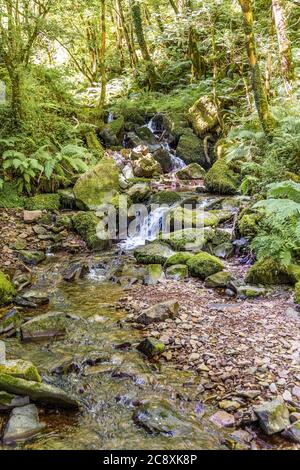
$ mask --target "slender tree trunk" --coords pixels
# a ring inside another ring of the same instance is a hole
[[[291,44],[288,36],[287,29],[287,23],[285,11],[284,0],[272,0],[272,6],[273,14],[277,37],[278,43],[282,77],[283,77],[286,92],[289,96],[292,90],[292,86],[291,84],[294,77],[294,71],[292,55]]]
[[[127,46],[131,65],[132,69],[136,70],[135,69],[138,62],[138,60],[134,46],[133,42],[131,41],[130,32],[127,25],[124,13],[122,2],[122,0],[117,0],[118,11],[123,30],[124,36]]]
[[[107,84],[106,69],[106,0],[101,0],[101,51],[100,49],[101,55],[101,90],[99,106],[100,110],[100,118],[104,117],[103,116],[106,99],[106,88]]]
[[[251,73],[252,85],[256,107],[261,124],[265,133],[269,137],[271,137],[275,123],[270,113],[268,103],[266,92],[263,83],[257,58],[255,36],[254,37],[253,21],[252,0],[239,0],[243,15],[248,59]]]
[[[23,79],[22,74],[23,76],[22,70],[19,68],[10,67],[8,70],[11,84],[11,103],[12,121],[12,125],[14,129],[20,129],[24,118],[24,112],[22,90],[22,83]]]
[[[157,88],[157,82],[158,78],[155,69],[154,64],[150,55],[147,45],[144,33],[142,21],[140,3],[137,2],[137,0],[131,0],[131,6],[132,14],[136,36],[141,52],[143,58],[145,62],[150,86],[151,89],[154,90]]]
[[[170,4],[172,7],[176,15],[180,14],[179,13],[179,9],[177,5],[175,0],[169,0]]]

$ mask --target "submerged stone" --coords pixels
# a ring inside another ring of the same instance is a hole
[[[18,442],[23,442],[28,440],[32,438],[38,434],[44,429],[46,425],[39,422],[38,411],[35,405],[32,404],[21,407],[13,409],[10,416],[4,432],[3,441],[4,444],[9,445]]]
[[[77,262],[79,263],[73,263],[65,269],[62,275],[63,275],[63,279],[67,282],[73,282],[78,280],[88,273],[90,269],[88,263],[83,263]]]
[[[70,396],[70,394],[65,392],[61,389],[51,385],[30,381],[0,373],[0,391],[5,391],[14,394],[24,396],[29,396],[30,399],[35,402],[68,409],[78,409],[79,405],[78,401]]]
[[[21,333],[23,341],[37,341],[52,338],[59,337],[65,335],[67,327],[73,319],[65,313],[55,312],[51,312],[41,315],[40,315],[25,323],[21,327]]]

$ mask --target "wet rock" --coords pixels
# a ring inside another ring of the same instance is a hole
[[[129,356],[129,358],[122,361],[116,368],[115,366],[111,375],[113,378],[121,380],[130,380],[140,385],[150,384],[152,376],[151,371],[147,363],[143,359],[139,360],[135,357],[132,361]],[[111,370],[114,364],[112,360],[109,365]]]
[[[227,272],[223,271],[221,271],[210,276],[205,279],[205,287],[212,288],[226,288],[228,284],[233,278],[231,274]]]
[[[238,297],[245,298],[253,298],[262,296],[266,294],[266,290],[263,288],[258,287],[250,285],[245,285],[238,287],[237,292]]]
[[[184,279],[188,277],[188,268],[186,265],[182,264],[176,264],[178,265],[173,265],[167,268],[166,273],[167,278],[175,280],[180,280]]]
[[[56,194],[59,194],[61,208],[64,209],[72,210],[76,209],[76,199],[74,193],[72,189],[59,189]]]
[[[161,322],[169,318],[173,318],[177,316],[179,308],[179,303],[173,299],[169,301],[160,303],[153,306],[147,309],[138,316],[136,320],[139,323],[146,325],[157,322]]]
[[[31,223],[35,222],[41,218],[43,214],[44,213],[40,210],[31,211],[27,210],[24,210],[23,213],[23,219],[25,223]]]
[[[164,205],[171,206],[181,201],[181,197],[179,193],[172,191],[159,191],[151,197],[150,202],[150,204]]]
[[[159,147],[158,149],[153,152],[153,157],[160,165],[162,169],[163,173],[169,173],[172,169],[173,163],[172,165],[172,160],[171,153],[166,149],[162,147]]]
[[[0,391],[5,391],[14,394],[24,396],[29,396],[30,400],[35,402],[62,408],[71,409],[76,409],[80,407],[78,401],[71,397],[70,394],[65,392],[61,389],[51,385],[30,381],[0,373]]]
[[[3,363],[0,363],[0,374],[4,374],[23,379],[37,382],[41,382],[41,378],[37,369],[31,362],[20,359],[15,360],[7,360]]]
[[[300,420],[298,421],[296,421],[284,431],[282,435],[286,438],[287,438],[294,442],[299,443],[300,443]]]
[[[233,427],[235,424],[235,417],[225,411],[222,410],[217,412],[213,415],[210,417],[210,421],[214,423],[217,426],[221,428]]]
[[[3,334],[13,334],[17,329],[20,325],[20,316],[17,310],[15,309],[11,309],[1,317],[0,318],[0,335]]]
[[[17,252],[21,260],[26,264],[31,266],[35,266],[39,264],[45,260],[46,256],[44,252],[38,251],[21,250],[21,251]]]
[[[253,408],[256,415],[258,417],[259,423],[262,429],[267,435],[271,435],[282,431],[290,425],[289,418],[289,412],[287,407],[282,399],[277,399],[272,401],[263,403]]]
[[[28,273],[16,272],[13,278],[13,284],[16,289],[20,291],[21,290],[30,285],[31,285],[32,281],[32,276]]]
[[[80,263],[73,263],[65,269],[63,273],[62,272],[63,279],[67,282],[72,282],[76,281],[81,278],[88,273],[90,269],[88,263],[82,263],[78,262]]]
[[[38,341],[47,339],[52,338],[64,336],[67,328],[73,319],[65,313],[55,312],[50,312],[36,317],[22,325],[21,329],[22,341]]]
[[[159,264],[151,264],[147,266],[147,272],[144,279],[144,284],[149,285],[155,285],[159,282],[163,282],[165,279],[165,274],[161,265]]]
[[[11,413],[10,417],[5,429],[3,439],[3,444],[8,445],[18,442],[24,442],[40,433],[45,427],[45,424],[39,423],[38,411],[35,405],[32,404],[21,407],[13,409]]]
[[[163,265],[170,256],[174,254],[174,252],[168,245],[158,242],[154,242],[136,249],[134,253],[135,258],[139,263],[146,264],[159,264]]]
[[[150,178],[154,176],[156,174],[160,174],[162,171],[160,164],[155,160],[151,154],[149,154],[144,156],[133,162],[133,167],[134,175],[137,177],[141,177]]]
[[[0,391],[0,411],[4,411],[12,409],[18,407],[24,406],[28,404],[29,404],[29,397],[24,397],[11,394],[8,393],[4,391]]]
[[[148,357],[151,358],[155,356],[161,355],[164,351],[165,349],[165,345],[161,342],[153,338],[147,338],[141,342],[137,347],[137,350],[144,354]]]
[[[47,294],[46,294],[41,291],[35,290],[32,290],[25,292],[21,297],[26,300],[25,301],[34,303],[36,305],[46,305],[48,304],[50,300]]]

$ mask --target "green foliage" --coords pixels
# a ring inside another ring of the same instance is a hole
[[[0,306],[2,306],[8,303],[12,300],[13,295],[15,294],[15,290],[12,284],[7,276],[1,271],[0,272]]]
[[[25,208],[28,210],[43,210],[56,211],[60,209],[60,196],[57,194],[37,194],[36,196],[30,197],[25,200]]]
[[[20,208],[24,207],[24,199],[19,193],[18,188],[16,184],[11,182],[7,182],[3,181],[3,184],[1,188],[0,186],[0,208]]]

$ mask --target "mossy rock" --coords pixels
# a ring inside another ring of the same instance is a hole
[[[171,206],[181,201],[181,197],[180,194],[173,191],[160,191],[155,194],[151,197],[150,202],[152,204],[162,205],[166,205]]]
[[[30,197],[25,200],[25,209],[32,211],[36,210],[40,210],[57,211],[60,209],[60,198],[59,194],[37,194],[36,196]]]
[[[46,256],[44,252],[40,251],[18,250],[18,254],[21,260],[26,264],[31,266],[35,266],[42,262],[46,259]]]
[[[288,274],[287,270],[280,265],[277,261],[271,258],[268,258],[256,261],[254,265],[250,268],[247,274],[245,279],[247,283],[252,284],[272,285],[281,284],[289,284],[293,282],[292,275]]]
[[[170,256],[174,254],[174,251],[167,245],[163,243],[157,242],[153,242],[149,244],[141,247],[140,247],[135,250],[134,255],[138,263],[145,264],[158,264],[163,265]]]
[[[238,177],[229,167],[224,159],[220,159],[215,162],[211,168],[207,173],[205,177],[205,183],[206,187],[210,192],[223,195],[228,195],[235,194],[238,189],[238,184],[239,182]]]
[[[199,278],[203,280],[212,275],[223,270],[224,266],[220,259],[216,257],[205,252],[201,252],[194,256],[188,260],[187,265],[192,275]]]
[[[257,213],[251,213],[249,214],[245,214],[240,218],[239,218],[237,223],[239,231],[242,237],[244,237],[250,240],[251,240],[256,237],[259,232],[260,228],[259,224],[262,218],[262,215]]]
[[[138,177],[143,177],[150,178],[154,176],[162,173],[162,169],[160,164],[155,160],[151,154],[141,156],[138,160],[134,160],[133,165],[133,171],[135,176]]]
[[[119,172],[116,164],[113,158],[106,156],[93,168],[79,178],[76,183],[73,190],[75,195],[77,207],[82,210],[96,210],[105,204],[110,203],[111,199],[119,192]]]
[[[21,378],[25,380],[28,380],[36,382],[42,382],[40,375],[37,369],[31,362],[19,359],[17,360],[7,360],[4,364],[0,364],[0,374],[6,374],[13,377]]]
[[[296,282],[300,281],[300,265],[291,263],[286,269],[288,274],[293,282],[294,283],[298,283]]]
[[[193,163],[197,163],[202,166],[205,167],[207,164],[204,148],[203,142],[193,133],[191,129],[187,129],[181,136],[178,144],[176,150],[176,155],[184,161],[188,165]]]
[[[169,266],[166,270],[166,274],[167,278],[174,280],[182,280],[188,277],[188,269],[187,265],[183,264],[177,264]]]
[[[137,350],[139,351],[148,357],[151,358],[155,356],[161,355],[165,350],[165,346],[162,342],[157,340],[153,338],[146,338],[137,346]]]
[[[71,217],[70,217],[66,215],[61,215],[57,217],[56,221],[56,225],[57,227],[61,227],[65,228],[69,230],[72,226],[72,221]]]
[[[180,252],[174,254],[168,258],[165,264],[165,267],[170,267],[174,265],[186,265],[187,261],[193,256],[193,254],[189,252]]]
[[[176,174],[177,178],[181,180],[195,180],[204,178],[206,172],[202,166],[197,163],[191,163],[184,168],[177,171]]]
[[[149,285],[156,285],[156,284],[165,280],[165,274],[161,265],[159,264],[151,264],[147,266],[147,268],[144,279],[144,284]]]
[[[126,106],[126,107],[116,114],[121,114],[123,117],[126,123],[128,122],[133,123],[137,125],[141,125],[145,124],[145,117],[141,111],[140,109]]]
[[[107,238],[101,239],[97,235],[100,222],[101,222],[99,218],[92,212],[79,212],[72,217],[73,226],[75,230],[82,238],[86,243],[87,247],[92,250],[101,251],[106,249],[110,247],[110,242]],[[101,229],[100,234],[102,235]]]
[[[195,132],[199,137],[203,137],[206,134],[216,129],[219,124],[218,115],[218,109],[209,96],[203,96],[197,100],[189,110],[187,117]]]
[[[142,202],[146,200],[150,197],[151,193],[151,189],[149,184],[147,183],[137,183],[130,187],[127,191],[127,195],[129,196],[133,203],[138,203]]]
[[[295,286],[294,296],[295,302],[296,304],[300,304],[300,281],[298,281]]]
[[[209,288],[226,288],[229,282],[233,280],[233,276],[229,273],[225,271],[221,271],[207,277],[205,280],[205,286]]]
[[[14,208],[19,209],[24,207],[24,200],[25,198],[20,195],[16,184],[14,183],[9,182],[5,182],[3,186],[0,190],[0,208],[8,208],[6,209]]]
[[[10,303],[12,299],[15,294],[15,289],[13,285],[10,281],[8,277],[1,271],[0,272],[0,306],[6,305],[6,304]]]
[[[218,246],[219,245],[226,243],[231,243],[232,239],[232,233],[230,229],[229,230],[221,228],[216,228],[214,232],[214,235],[212,239],[211,240],[212,245]]]
[[[174,250],[179,251],[186,251],[197,252],[201,251],[206,243],[210,240],[213,235],[213,230],[209,228],[206,229],[188,228],[182,230],[178,230],[169,235],[168,235],[167,239],[164,235],[163,240],[171,246]]]
[[[266,289],[261,287],[254,286],[248,285],[243,285],[239,287],[238,287],[237,291],[238,297],[245,298],[254,298],[262,296],[266,294]]]

